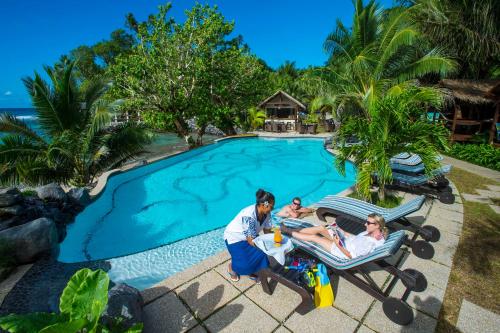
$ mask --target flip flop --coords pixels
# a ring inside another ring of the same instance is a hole
[[[261,282],[258,276],[254,275],[249,275],[249,279],[255,282],[255,284],[260,284]]]
[[[240,280],[240,276],[237,274],[233,272],[232,273],[228,270],[227,274],[228,273],[230,277],[230,280],[233,282],[238,282]]]

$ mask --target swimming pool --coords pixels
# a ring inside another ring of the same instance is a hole
[[[333,164],[334,157],[324,150],[321,139],[283,139],[245,138],[222,141],[111,177],[102,195],[77,216],[75,222],[69,226],[67,236],[61,245],[59,260],[63,262],[76,262],[124,256],[180,241],[187,238],[219,229],[227,224],[240,209],[254,202],[257,188],[263,188],[274,193],[277,208],[287,204],[295,196],[301,196],[305,206],[311,204],[328,194],[337,193],[352,185],[355,179],[355,170],[351,164],[346,165],[346,176],[342,177],[335,170]],[[224,247],[222,240],[217,246]]]

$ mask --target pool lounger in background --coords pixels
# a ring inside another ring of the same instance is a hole
[[[297,248],[318,259],[327,266],[333,275],[341,276],[373,297],[382,302],[384,312],[389,319],[398,324],[403,325],[407,325],[413,321],[413,312],[406,301],[412,291],[419,292],[424,291],[427,286],[427,280],[423,274],[413,269],[408,269],[402,270],[386,261],[397,253],[405,241],[407,237],[403,230],[401,230],[390,233],[384,244],[376,249],[370,254],[350,259],[343,259],[332,255],[332,254],[313,242],[303,241],[292,238],[292,241]],[[374,267],[378,270],[385,270],[391,274],[392,278],[385,290],[381,289],[368,274]],[[292,229],[310,227],[315,225],[303,220],[290,218],[283,221],[286,226]],[[406,288],[404,293],[400,299],[390,296],[390,293],[399,279],[400,279]]]
[[[385,208],[360,200],[352,198],[333,195],[328,195],[315,204],[317,217],[322,221],[326,222],[326,216],[330,216],[343,217],[350,221],[363,225],[366,221],[369,214],[376,213],[384,217],[387,227],[394,230],[402,229],[402,226],[408,227],[414,234],[412,238],[407,241],[414,254],[421,258],[429,259],[433,257],[434,253],[434,248],[427,242],[437,242],[440,237],[440,233],[438,229],[432,226],[422,226],[415,224],[408,220],[406,216],[419,210],[422,206],[425,200],[425,196],[420,196],[411,200],[406,203],[394,208]],[[417,236],[421,236],[424,240],[417,240]],[[340,219],[337,223],[342,227],[342,223]]]

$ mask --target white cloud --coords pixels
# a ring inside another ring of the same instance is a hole
[[[12,91],[7,91],[3,94],[6,96],[8,96],[12,95]]]

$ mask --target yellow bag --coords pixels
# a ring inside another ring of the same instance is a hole
[[[332,288],[326,271],[326,267],[322,264],[317,265],[318,270],[315,279],[316,283],[314,296],[315,306],[319,308],[322,307],[332,306],[334,303],[334,296]]]

